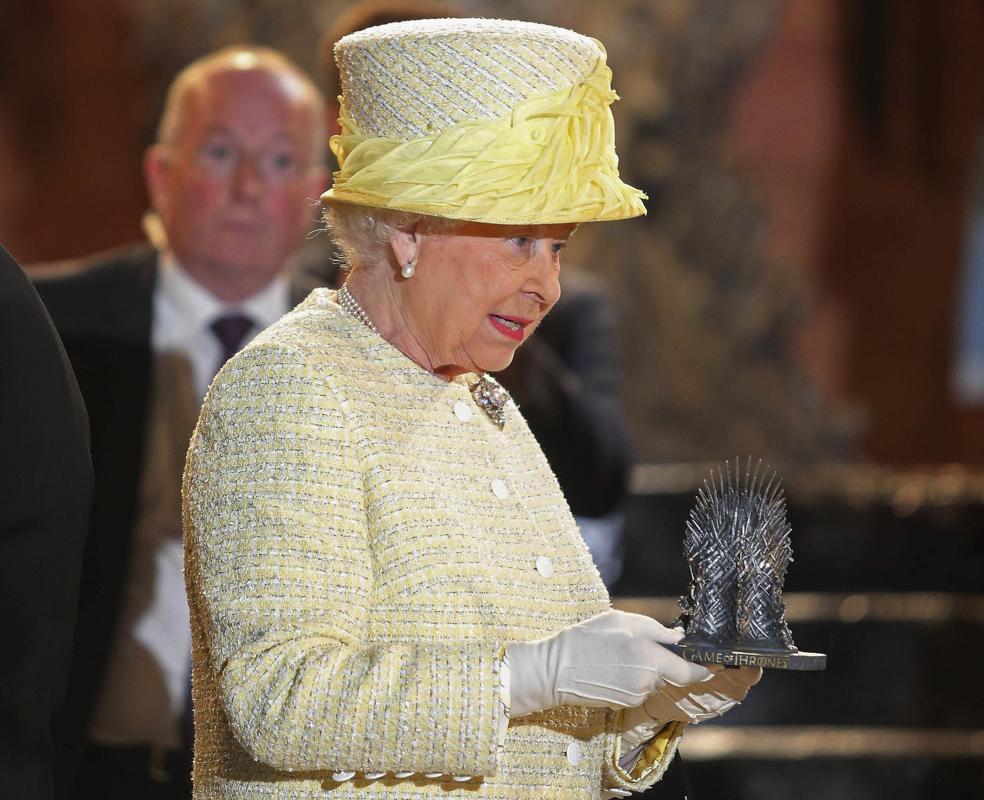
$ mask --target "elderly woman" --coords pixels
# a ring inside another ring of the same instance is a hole
[[[486,20],[442,20],[386,25],[345,37],[335,49],[343,80],[342,135],[332,142],[341,167],[323,201],[351,271],[341,291],[319,290],[227,364],[210,389],[190,450],[185,478],[186,570],[194,639],[195,797],[200,798],[444,797],[580,799],[623,796],[655,783],[670,762],[685,724],[722,713],[739,701],[758,675],[747,670],[717,673],[685,661],[663,646],[681,635],[645,617],[613,611],[555,479],[515,405],[488,374],[504,368],[559,297],[560,253],[576,224],[643,214],[641,193],[618,180],[609,105],[615,97],[601,44],[569,31],[527,23]]]

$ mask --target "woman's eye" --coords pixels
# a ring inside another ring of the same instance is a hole
[[[555,242],[552,246],[552,251],[555,255],[559,255],[562,250],[567,246],[567,241],[562,241],[560,242]]]
[[[526,236],[515,236],[510,239],[510,242],[514,244],[517,248],[525,250],[529,248],[533,238]]]

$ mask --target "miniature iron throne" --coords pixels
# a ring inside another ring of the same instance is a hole
[[[684,550],[692,573],[689,593],[680,599],[681,615],[677,622],[685,627],[686,636],[674,649],[689,660],[731,666],[751,665],[771,668],[815,671],[825,669],[826,655],[798,651],[786,622],[782,591],[788,566],[792,559],[791,528],[787,520],[785,501],[778,476],[747,459],[743,468],[740,461],[719,467],[701,487],[686,527]]]

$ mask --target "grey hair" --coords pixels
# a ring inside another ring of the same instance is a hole
[[[448,234],[465,224],[460,221],[408,212],[344,203],[330,203],[325,203],[324,218],[327,227],[341,251],[344,261],[341,265],[344,270],[352,270],[387,262],[391,238],[397,231],[415,227],[429,234]]]

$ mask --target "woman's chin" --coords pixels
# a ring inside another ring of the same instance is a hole
[[[490,373],[494,373],[502,371],[509,367],[512,362],[515,355],[515,348],[509,351],[502,353],[497,353],[486,358],[477,363],[481,372]]]

